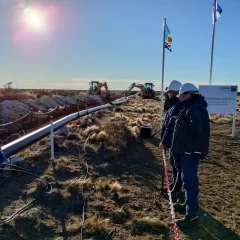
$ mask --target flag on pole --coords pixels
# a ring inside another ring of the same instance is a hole
[[[216,20],[215,21],[217,21],[220,17],[222,12],[222,8],[220,7],[218,3],[216,5]],[[214,24],[214,6],[213,5],[212,14],[212,24]]]
[[[165,48],[167,48],[171,53],[172,49],[171,51],[171,46],[172,38],[168,27],[167,26],[166,24],[165,27]]]

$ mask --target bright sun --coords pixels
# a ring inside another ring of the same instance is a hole
[[[35,11],[31,10],[33,9],[25,9],[24,13],[25,17],[25,21],[26,23],[31,29],[36,30],[43,30],[45,26],[45,23],[43,15],[42,16],[39,12]]]
[[[30,17],[29,22],[29,23],[32,27],[37,28],[41,28],[43,24],[43,20],[42,19],[39,15],[34,15],[34,14]]]

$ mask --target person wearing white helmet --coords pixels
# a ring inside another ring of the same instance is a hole
[[[165,88],[164,97],[165,98],[164,105],[164,110],[167,111],[168,111],[169,107],[169,101],[168,103],[169,98],[168,93],[167,91],[168,87]]]
[[[207,109],[207,103],[202,95],[200,95],[197,87],[190,83],[184,83],[179,90],[179,98],[181,102],[182,108],[175,122],[174,131],[172,141],[171,152],[181,155],[182,173],[183,187],[185,190],[185,204],[174,204],[175,211],[183,208],[186,210],[186,214],[184,218],[176,220],[179,227],[192,227],[198,223],[198,181],[197,172],[200,159],[205,158],[207,155],[209,150],[210,130],[210,126],[209,115]]]
[[[179,90],[182,84],[178,81],[177,80],[173,80],[169,83],[168,87],[165,88],[165,97],[164,110],[168,111],[175,103],[179,99],[175,96],[177,96],[179,92]]]
[[[174,122],[180,110],[180,104],[179,100],[177,96],[179,94],[179,90],[182,85],[179,81],[175,80],[174,80],[169,83],[166,92],[167,93],[169,98],[168,101],[168,108],[169,110],[167,111],[161,135],[161,141],[159,145],[160,149],[162,150],[166,150],[166,148],[170,149],[172,141],[172,137],[174,129]],[[180,156],[176,154],[173,154],[170,150],[170,158],[169,158],[171,166],[172,166],[173,180],[170,186],[171,190],[172,198],[174,202],[177,200],[177,193],[181,191],[182,186],[181,173],[181,163]]]

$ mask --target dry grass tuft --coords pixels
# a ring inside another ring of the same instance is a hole
[[[131,128],[131,132],[136,133],[136,134],[139,133],[139,128],[136,126],[135,126]]]
[[[123,121],[129,122],[127,121],[129,121],[129,117],[128,117],[124,115],[122,117]]]
[[[124,112],[124,109],[123,108],[118,106],[118,107],[115,108],[115,111],[118,112]]]
[[[125,208],[123,205],[121,208],[119,208],[116,210],[112,212],[112,219],[115,224],[122,224],[127,221],[127,220],[131,218],[131,213],[126,209]]]
[[[74,133],[69,133],[67,136],[67,140],[79,140],[79,138],[78,134]]]
[[[213,114],[215,115],[211,114],[210,117],[210,121],[216,123],[221,123],[219,124],[226,123],[231,123],[232,121],[232,116],[225,115]]]
[[[97,181],[96,185],[96,189],[103,190],[109,190],[111,185],[111,181],[109,179],[105,178],[101,178]]]
[[[114,116],[114,120],[117,121],[121,121],[125,118],[122,116],[125,116],[121,114],[117,114]]]
[[[71,198],[71,193],[67,190],[69,189],[61,189],[59,192],[59,196],[63,199],[65,200],[69,198],[70,196]]]
[[[30,157],[31,153],[29,149],[25,149],[27,150],[24,150],[22,154],[24,159],[26,159]]]
[[[67,190],[72,194],[81,195],[82,193],[82,187],[85,186],[89,187],[92,186],[92,180],[89,178],[85,180],[80,178],[76,178],[72,180],[68,183]]]
[[[100,132],[100,127],[95,125],[90,127],[89,127],[83,132],[87,133],[85,134],[88,135],[92,133],[96,133]]]
[[[116,181],[116,182],[110,184],[110,186],[109,186],[112,192],[114,193],[119,192],[122,188],[121,184],[120,183]]]
[[[55,164],[55,171],[62,174],[70,172],[69,171],[69,170],[67,166],[68,165],[68,161],[65,159],[60,159],[56,161]]]
[[[104,178],[100,178],[97,182],[95,186],[97,188],[95,189],[104,190],[111,190],[111,192],[115,193],[119,192],[122,188],[121,184],[117,181],[114,181],[109,179],[105,177],[102,177]]]
[[[151,119],[155,116],[154,115],[150,113],[147,113],[142,115],[144,116],[142,117]]]
[[[76,216],[72,216],[69,218],[69,222],[66,226],[66,232],[69,233],[75,233],[79,232],[82,226],[81,222],[83,221],[78,217]]]
[[[69,185],[68,186],[67,188],[71,195],[81,195],[82,193],[82,187],[78,184],[73,183]]]
[[[65,150],[70,151],[72,150],[73,152],[76,148],[76,145],[74,141],[66,140],[65,141],[62,147],[63,147],[63,150],[65,147]]]
[[[143,124],[142,118],[138,118],[137,121],[138,126],[142,126]]]
[[[124,121],[121,116],[117,116],[120,118],[119,120],[115,122],[109,121],[105,122],[104,126],[103,127],[104,131],[107,135],[108,136],[105,140],[105,145],[103,146],[107,149],[106,150],[110,148],[108,147],[113,147],[116,151],[113,152],[116,154],[126,147],[128,143],[128,140],[131,139],[131,132],[129,128]]]
[[[166,224],[160,220],[158,219],[160,218],[152,217],[152,218],[148,216],[147,217],[139,218],[139,219],[137,218],[133,219],[132,226],[132,233],[137,235],[141,235],[144,233],[159,234],[164,232],[162,231],[167,231],[168,227],[167,224]]]
[[[138,125],[138,124],[137,120],[129,120],[128,123],[128,125],[133,127],[134,126]]]
[[[135,139],[137,139],[138,136],[136,132],[131,132],[132,137]]]
[[[98,134],[101,130],[99,126],[94,125],[90,127],[87,127],[84,131],[83,129],[80,133],[80,135],[84,137],[88,137],[90,134],[93,140],[94,139],[97,137],[95,136],[94,137],[91,135],[96,134],[94,135]]]
[[[105,131],[102,131],[98,133],[97,138],[98,140],[102,141],[106,141],[107,140],[109,136],[108,135]]]
[[[98,134],[94,133],[90,135],[89,139],[92,140],[96,140],[97,139],[97,135]]]
[[[110,220],[109,218],[104,218],[99,215],[96,214],[96,215],[90,217],[86,220],[85,225],[87,229],[88,232],[95,233],[103,232],[108,230],[108,224]]]

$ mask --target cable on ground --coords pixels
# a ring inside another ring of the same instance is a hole
[[[88,176],[89,169],[86,154],[87,156],[86,149],[86,145],[90,137],[93,133],[92,133],[90,134],[89,134],[84,144],[83,149],[85,161],[86,167],[87,168],[86,173],[83,180],[82,189],[83,203],[82,220],[80,235],[80,239],[83,240],[83,230],[85,222],[85,214],[86,200],[84,196],[84,180],[85,182]]]
[[[16,212],[9,217],[1,221],[0,222],[0,226],[2,225],[10,222],[17,217],[17,216],[25,211],[35,203],[41,200],[46,197],[50,194],[52,193],[52,186],[49,182],[48,184],[46,184],[44,192],[39,196],[21,208],[16,211]],[[25,169],[11,164],[3,163],[2,165],[10,166],[16,168],[14,169],[0,168],[0,170],[9,171],[13,171],[18,172],[25,173],[29,175],[33,176],[39,179],[41,177],[37,175],[30,172]]]
[[[162,152],[164,166],[165,174],[166,186],[168,191],[169,201],[171,212],[172,221],[174,230],[175,238],[175,240],[180,240],[179,233],[177,225],[176,220],[174,209],[173,203],[171,195],[170,183],[169,182],[168,171],[166,161],[166,155],[164,149]]]

